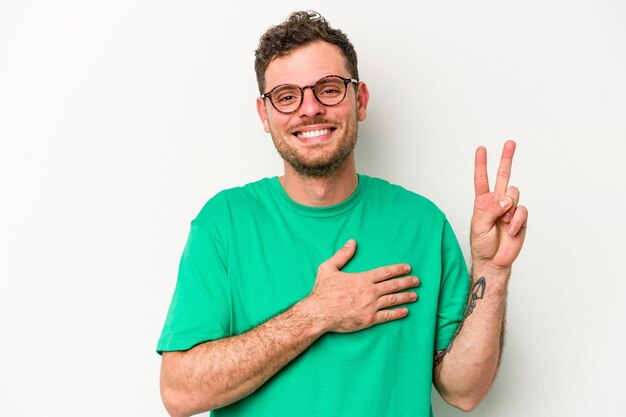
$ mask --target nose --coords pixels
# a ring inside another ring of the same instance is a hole
[[[312,87],[305,87],[303,93],[303,97],[301,105],[298,111],[298,115],[302,117],[314,117],[320,114],[325,114],[325,107],[314,96]]]

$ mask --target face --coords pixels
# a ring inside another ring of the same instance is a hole
[[[257,99],[257,110],[266,132],[271,133],[276,149],[288,165],[300,174],[309,177],[327,177],[340,170],[352,156],[357,138],[357,123],[365,119],[368,99],[368,91],[364,83],[359,83],[357,91],[353,84],[349,84],[345,99],[338,105],[330,107],[325,106],[318,102],[310,89],[306,89],[302,103],[298,110],[290,114],[282,114],[273,107],[268,98],[264,99]],[[286,56],[275,59],[269,65],[265,73],[266,92],[281,84],[293,84],[301,86],[312,85],[323,77],[330,75],[339,75],[346,78],[352,78],[346,68],[345,61],[338,47],[325,42],[319,41],[298,48]]]

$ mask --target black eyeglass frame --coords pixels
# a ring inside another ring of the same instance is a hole
[[[345,99],[348,90],[347,85],[351,83],[354,83],[358,85],[359,81],[357,79],[347,78],[337,75],[328,75],[321,78],[312,85],[309,85],[301,87],[294,84],[282,84],[275,87],[271,90],[265,93],[260,96],[262,99],[269,98],[271,104],[277,111],[283,114],[291,114],[297,111],[302,105],[304,98],[305,89],[310,88],[316,100],[321,104],[327,107],[333,107],[342,103]],[[338,78],[342,80],[345,87],[343,96],[337,103],[329,105],[322,102],[318,97],[315,91],[315,86],[322,81],[329,78]],[[291,86],[298,88],[301,92],[300,97],[300,101],[297,107],[293,111],[286,112],[278,108],[272,99],[271,95],[277,88]]]

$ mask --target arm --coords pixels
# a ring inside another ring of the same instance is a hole
[[[420,283],[415,276],[397,277],[411,272],[408,265],[398,264],[379,268],[361,273],[344,273],[339,271],[355,253],[356,245],[354,241],[350,241],[328,260],[320,265],[313,290],[306,298],[295,304],[291,308],[244,334],[201,344],[187,351],[167,352],[163,354],[161,374],[161,394],[168,412],[173,416],[187,416],[230,404],[252,393],[313,343],[326,332],[351,332],[405,317],[408,313],[407,308],[387,308],[417,300],[415,292],[398,292],[416,286]]]
[[[292,308],[243,334],[200,344],[187,351],[164,352],[162,357],[161,378],[161,394],[166,408],[171,416],[187,416],[227,405],[252,393],[283,367],[301,353],[323,334],[322,329],[317,328],[301,304],[295,304]]]
[[[494,191],[489,191],[485,148],[479,148],[476,153],[474,182],[476,195],[470,235],[473,269],[471,276],[472,283],[465,316],[446,350],[435,352],[434,384],[445,400],[456,407],[468,411],[476,407],[487,393],[495,378],[500,360],[503,340],[507,290],[512,264],[520,252],[525,236],[528,212],[525,207],[517,205],[519,198],[519,189],[508,186],[515,145],[514,141],[508,141],[504,147]]]

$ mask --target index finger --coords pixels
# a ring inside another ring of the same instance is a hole
[[[487,169],[487,152],[485,147],[481,146],[476,150],[475,159],[474,181],[475,191],[475,195],[478,196],[489,192],[489,183]]]
[[[504,145],[500,162],[498,169],[496,183],[494,191],[500,193],[506,193],[510,176],[513,156],[515,152],[516,147],[516,143],[512,140],[508,140]]]
[[[374,283],[381,282],[400,275],[407,274],[411,269],[408,264],[395,264],[381,267],[370,270],[368,273]]]

